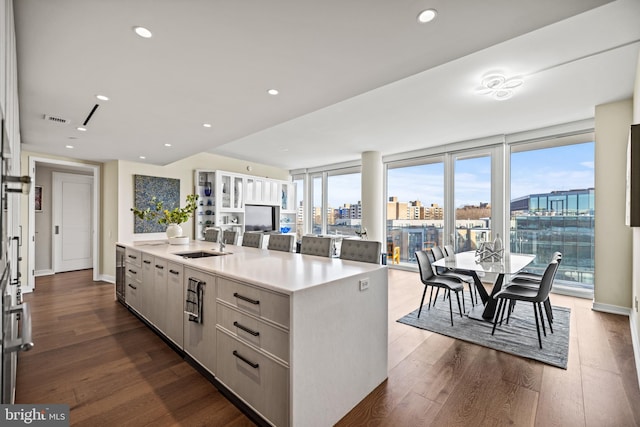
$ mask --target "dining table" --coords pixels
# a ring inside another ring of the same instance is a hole
[[[462,273],[469,272],[474,278],[475,285],[483,304],[473,305],[467,316],[475,320],[493,321],[497,305],[497,301],[494,297],[503,287],[505,275],[510,275],[517,274],[535,259],[535,255],[531,254],[526,254],[504,253],[499,257],[484,260],[474,251],[466,251],[444,257],[432,263],[436,267],[441,267]],[[496,277],[490,293],[488,293],[482,282],[478,277],[484,275],[485,277],[490,273],[494,273]]]

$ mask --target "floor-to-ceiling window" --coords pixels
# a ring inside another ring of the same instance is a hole
[[[444,163],[440,157],[414,162],[400,162],[388,165],[387,178],[386,226],[387,236],[387,252],[390,262],[403,262],[415,263],[415,252],[435,246],[444,244]]]
[[[304,175],[294,175],[293,178],[293,184],[295,188],[296,196],[296,239],[298,242],[301,241],[302,236],[304,233],[305,228],[304,190]]]
[[[353,169],[337,171],[329,173],[327,177],[327,227],[326,232],[330,234],[355,235],[361,231],[362,207],[361,202],[361,174],[358,167],[358,170]]]
[[[457,154],[454,158],[454,185],[455,229],[453,237],[449,243],[453,244],[456,252],[475,250],[481,242],[493,240],[491,231],[492,227],[491,221],[492,179],[491,175],[492,165],[491,154],[483,152],[479,154],[470,153],[466,154]]]
[[[323,194],[322,187],[323,189],[322,180],[323,182],[322,174],[311,176],[311,200],[314,202],[311,206],[311,233],[316,234],[321,234],[323,227]]]
[[[560,145],[567,140],[561,140],[511,146],[510,171],[511,180],[510,227],[510,244],[512,252],[536,254],[536,258],[530,268],[535,271],[542,272],[555,251],[560,251],[563,255],[554,285],[593,291],[594,271],[594,199],[595,195],[594,180],[594,142],[588,142]]]

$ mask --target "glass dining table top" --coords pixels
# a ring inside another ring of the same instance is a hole
[[[438,260],[433,263],[434,266],[455,269],[482,272],[488,273],[509,274],[514,274],[520,271],[535,259],[535,255],[529,254],[521,254],[505,253],[501,261],[480,261],[476,255],[475,251],[468,251],[455,254],[454,256],[448,256]]]

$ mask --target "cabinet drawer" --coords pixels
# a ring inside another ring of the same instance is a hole
[[[289,359],[289,335],[288,333],[245,314],[239,311],[218,303],[217,310],[217,323],[226,329],[234,336],[240,338],[288,363]]]
[[[140,251],[129,248],[126,248],[125,253],[126,257],[125,258],[127,262],[137,266],[140,267],[141,265],[141,255]]]
[[[125,273],[128,278],[130,278],[135,281],[140,282],[142,281],[142,268],[138,265],[133,264],[127,262],[125,265]]]
[[[277,426],[289,426],[288,393],[288,369],[264,355],[218,329],[217,334],[217,378],[237,395],[273,424]]]
[[[217,282],[217,292],[218,298],[241,310],[254,315],[272,321],[288,329],[290,316],[289,303],[289,297],[285,295],[280,294],[224,278],[218,277]]]

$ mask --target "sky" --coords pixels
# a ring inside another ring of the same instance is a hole
[[[594,143],[586,143],[566,146],[519,152],[511,155],[511,199],[531,194],[550,192],[554,190],[568,190],[594,187]],[[425,205],[436,203],[443,207],[444,201],[444,163],[435,163],[417,166],[389,169],[388,176],[388,197],[397,196],[400,202],[419,200]],[[454,206],[477,205],[481,202],[490,202],[490,190],[491,174],[489,157],[456,160],[454,181],[455,191]],[[329,206],[336,208],[346,203],[357,203],[360,199],[360,174],[329,176],[328,189]]]

